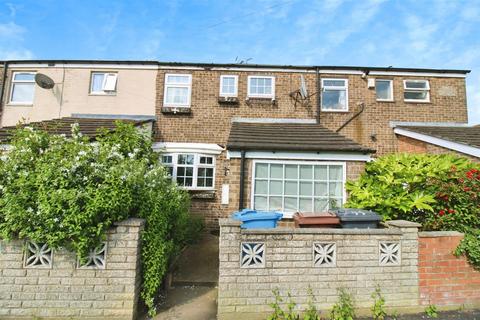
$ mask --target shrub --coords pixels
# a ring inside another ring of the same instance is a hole
[[[338,302],[335,303],[331,311],[330,316],[330,320],[351,320],[355,319],[354,301],[350,293],[344,288],[340,288],[338,291],[339,295]]]
[[[102,131],[93,142],[80,133],[77,125],[72,126],[72,136],[54,135],[30,127],[20,128],[14,131],[9,152],[0,159],[0,238],[6,239],[19,238],[47,244],[53,248],[64,247],[74,251],[82,259],[105,238],[106,231],[115,222],[131,217],[142,217],[147,221],[142,237],[143,289],[141,295],[149,309],[150,315],[154,313],[154,299],[172,257],[185,243],[193,238],[188,209],[189,201],[188,194],[172,183],[151,147],[151,140],[140,133],[131,125],[118,123],[114,132]]]

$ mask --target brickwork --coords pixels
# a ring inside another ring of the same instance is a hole
[[[78,269],[74,253],[68,252],[62,249],[54,251],[52,268],[23,268],[23,242],[16,240],[9,242],[1,242],[0,257],[0,319],[13,319],[26,318],[30,319],[51,318],[75,319],[79,318],[104,319],[135,319],[141,282],[139,237],[144,224],[143,220],[137,219],[130,219],[119,223],[109,231],[107,238],[107,256],[105,269]]]
[[[456,232],[421,232],[419,239],[419,278],[420,304],[425,305],[434,304],[440,306],[480,306],[480,271],[475,270],[467,261],[464,257],[457,257],[452,254],[464,235]]]
[[[343,287],[348,289],[354,297],[358,308],[366,310],[372,306],[371,294],[379,284],[386,299],[387,306],[399,309],[411,307],[418,304],[418,280],[417,265],[418,251],[417,224],[403,221],[392,221],[388,229],[301,229],[287,228],[265,229],[240,229],[239,223],[233,220],[221,219],[220,224],[220,259],[218,297],[218,319],[264,319],[265,313],[272,312],[269,304],[273,302],[272,290],[278,288],[282,297],[286,298],[287,292],[291,293],[293,300],[299,304],[299,310],[304,309],[308,300],[307,287],[311,287],[316,298],[316,306],[324,312],[329,310],[338,299],[337,288]],[[243,264],[244,259],[240,252],[244,243],[251,244],[265,243],[263,266],[247,267]],[[313,249],[315,243],[336,244],[336,262],[323,266],[314,265],[315,255]],[[378,260],[382,255],[379,245],[386,242],[400,245],[398,264],[383,264]]]
[[[444,154],[453,153],[460,156],[465,157],[471,160],[476,162],[480,162],[480,158],[445,148],[422,141],[408,137],[397,135],[398,141],[398,151],[406,153],[421,153],[440,154]]]

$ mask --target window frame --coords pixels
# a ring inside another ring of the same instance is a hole
[[[89,94],[92,95],[96,95],[109,96],[116,95],[117,91],[118,83],[118,72],[100,71],[92,71],[90,75],[90,87]],[[100,91],[93,91],[93,79],[95,74],[100,74],[105,76],[103,76],[102,85],[102,90]],[[103,89],[105,86],[108,75],[115,75],[115,89],[113,90],[107,90]]]
[[[270,99],[275,100],[275,76],[252,75],[251,75],[249,75],[247,79],[247,97],[250,98],[266,98]],[[262,94],[254,93],[256,94],[251,93],[251,87],[250,89],[251,80],[255,78],[271,79],[272,83],[272,90],[271,94]]]
[[[172,167],[172,173],[171,177],[175,184],[177,180],[178,158],[179,155],[194,155],[194,160],[193,165],[179,165],[185,167],[193,167],[192,186],[187,187],[179,185],[179,187],[183,188],[187,190],[199,190],[210,191],[215,190],[216,161],[216,156],[212,154],[199,153],[184,151],[186,152],[164,152],[160,153],[161,160],[162,164],[166,167]],[[198,187],[198,168],[213,168],[212,182],[212,186],[204,187]],[[204,164],[200,163],[200,157],[208,157],[212,158],[212,164]],[[163,163],[163,156],[172,156],[172,164]]]
[[[375,89],[376,101],[383,102],[393,102],[394,100],[393,80],[394,79],[389,79],[377,78],[375,80]],[[378,98],[377,93],[377,81],[389,82],[390,84],[390,94],[391,98],[389,99],[384,99]]]
[[[9,105],[24,105],[26,106],[33,105],[34,100],[35,96],[35,80],[30,81],[22,80],[15,80],[15,75],[18,74],[29,74],[35,76],[37,72],[35,71],[13,71],[10,83],[10,92],[8,102]],[[31,83],[33,86],[33,94],[32,101],[12,101],[13,96],[14,86],[17,83]]]
[[[190,108],[191,106],[192,83],[192,74],[169,73],[165,73],[164,84],[163,107],[175,107]],[[187,98],[187,102],[186,104],[182,103],[167,103],[166,98],[167,100],[167,94],[168,88],[172,88],[170,87],[182,88],[186,88],[188,89]],[[188,84],[176,83],[168,83],[167,80],[169,76],[183,76],[188,77],[189,81],[188,80]]]
[[[342,166],[342,203],[338,204],[341,206],[347,201],[346,185],[347,175],[346,168],[347,170],[347,163],[344,161],[314,161],[280,160],[273,160],[263,159],[261,160],[253,160],[251,176],[250,193],[250,207],[255,208],[254,202],[255,200],[255,176],[256,168],[257,164],[282,164],[285,168],[285,165],[308,165],[313,166],[317,165],[326,166]],[[286,218],[292,218],[294,213],[295,212],[283,212],[283,216]],[[312,211],[315,211],[314,204],[315,198],[323,198],[314,195],[315,190],[312,190],[312,198],[313,204]],[[282,207],[284,207],[285,190],[282,190]],[[267,205],[269,200],[270,195],[267,195]],[[295,195],[298,199],[301,197],[300,194]],[[300,177],[298,177],[297,181],[301,181]],[[282,180],[284,183],[285,179],[285,175]],[[268,177],[267,181],[270,181],[270,177]],[[327,183],[330,183],[330,178]],[[314,179],[311,180],[315,183]]]
[[[229,97],[238,97],[238,75],[221,75],[220,77],[220,81],[219,96],[222,97],[228,98]],[[222,92],[223,86],[223,79],[225,78],[234,78],[234,92],[233,94],[227,93]]]
[[[326,112],[348,112],[349,110],[349,82],[347,78],[322,78],[321,81],[321,111]],[[345,90],[345,97],[346,95],[345,104],[345,109],[325,109],[324,105],[323,92],[326,91],[337,91],[340,90]],[[345,85],[341,87],[339,86],[328,86],[329,90],[328,88],[327,90],[324,84],[325,81],[337,81],[340,80],[345,81]]]
[[[404,97],[404,102],[421,103],[430,103],[430,92],[431,88],[429,82],[431,82],[427,79],[405,79],[404,81],[403,79]],[[417,99],[406,99],[405,96],[405,92],[426,92],[426,99],[421,99],[423,100]],[[426,83],[426,87],[425,89],[417,88],[411,89],[413,88],[407,88],[407,82],[424,83]]]

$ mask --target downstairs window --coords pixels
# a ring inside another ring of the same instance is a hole
[[[215,159],[213,156],[193,153],[166,153],[162,155],[162,162],[167,169],[169,174],[178,185],[187,189],[198,190],[210,190],[214,189]]]
[[[262,162],[254,162],[253,177],[252,208],[259,210],[277,210],[286,213],[286,216],[290,216],[295,212],[322,212],[336,208],[341,207],[345,199],[344,185],[345,181],[345,165],[342,163],[317,163],[311,164],[307,163],[283,162]]]

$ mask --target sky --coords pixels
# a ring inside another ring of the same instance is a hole
[[[467,69],[473,70],[467,78],[467,92],[470,124],[480,123],[480,0],[325,0],[238,0],[210,1],[206,0],[134,1],[106,1],[0,0],[0,59],[95,59],[118,60],[155,60],[166,61],[232,63],[241,61],[262,64],[373,66]]]

